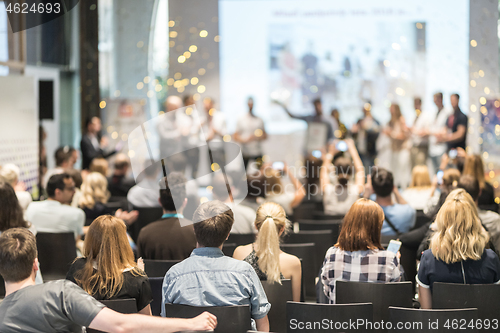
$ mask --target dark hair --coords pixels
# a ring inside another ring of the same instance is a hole
[[[434,94],[434,96],[440,98],[442,101],[443,99],[443,93],[442,92],[438,92]]]
[[[193,99],[193,95],[189,94],[185,95],[184,95],[182,99],[182,101],[185,107],[186,105],[187,107],[187,103],[192,97]]]
[[[55,152],[55,156],[54,154],[56,164],[57,166],[61,166],[64,162],[66,162],[71,158],[71,154],[70,147],[68,146],[62,146],[64,147],[59,147]]]
[[[419,101],[417,102],[422,103],[422,99],[419,97],[415,97],[414,100],[414,102]]]
[[[265,193],[265,188],[263,183],[264,179],[263,175],[259,172],[255,172],[254,174],[248,175],[247,175],[246,179],[248,191],[247,194],[247,198],[253,198],[264,197]]]
[[[354,171],[354,167],[352,162],[349,158],[345,157],[340,157],[335,160],[334,165],[338,179],[338,183],[342,186],[346,186],[348,184],[349,178],[353,176]]]
[[[37,257],[36,237],[26,228],[13,228],[8,230],[7,230],[0,235],[0,275],[8,282],[19,282],[28,278],[31,274],[33,267],[34,261]]]
[[[315,105],[321,103],[321,98],[318,97],[316,98],[312,101],[313,105]]]
[[[20,205],[14,189],[9,183],[2,180],[0,180],[0,232],[13,228],[21,227],[28,228],[29,224],[25,221],[23,215],[23,211]]]
[[[199,244],[205,247],[218,247],[224,243],[230,232],[234,222],[234,216],[232,210],[226,205],[219,201],[215,200],[216,201],[209,201],[202,204],[196,209],[193,216],[195,236]]]
[[[188,161],[183,152],[178,154],[175,154],[171,156],[169,156],[168,160],[168,164],[172,169],[172,171],[180,172],[184,172],[187,166]],[[198,146],[195,148],[191,148],[194,149],[199,150]]]
[[[65,172],[73,179],[76,188],[80,188],[83,182],[82,176],[80,171],[75,169],[69,169]]]
[[[455,96],[457,99],[458,101],[460,98],[460,97],[458,93],[455,93],[450,96]]]
[[[159,193],[160,195],[160,201],[163,208],[167,211],[175,211],[182,206],[183,203],[187,196],[186,193],[186,186],[185,184],[187,180],[183,174],[179,172],[173,172],[168,175],[168,179],[164,177],[160,183],[163,187],[166,183],[166,188],[161,188]]]
[[[475,202],[479,197],[481,189],[480,188],[479,181],[475,178],[473,176],[467,175],[462,175],[459,180],[457,187],[460,188],[464,189],[472,198]]]
[[[66,173],[61,173],[63,174],[57,174],[50,177],[48,181],[46,190],[49,197],[54,197],[56,189],[63,190],[65,189],[65,185],[64,180],[66,179],[70,179],[71,177],[70,175]]]
[[[213,177],[212,182],[212,188],[213,186],[212,192],[217,200],[226,200],[231,192],[231,180],[229,176],[227,176],[228,183],[226,183],[226,180],[223,174],[218,174]]]
[[[376,202],[363,198],[357,200],[351,207],[344,217],[338,240],[335,246],[345,251],[358,251],[382,249],[380,238],[382,225],[385,217],[382,209]]]
[[[376,195],[380,197],[386,197],[390,196],[393,190],[394,186],[394,180],[392,172],[380,167],[374,167],[371,174],[372,184],[373,189]]]
[[[85,125],[85,130],[87,130],[89,125],[92,124],[94,118],[96,118],[101,119],[97,116],[90,116],[86,118]]]

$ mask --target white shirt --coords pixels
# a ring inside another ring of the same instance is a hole
[[[74,232],[75,236],[82,235],[86,217],[84,211],[81,209],[61,204],[60,202],[53,200],[46,200],[39,202],[33,202],[29,205],[25,215],[26,216],[26,220],[33,224],[38,232],[59,233],[70,232]]]
[[[281,194],[276,194],[276,195],[271,193],[266,195],[266,197],[265,201],[268,202],[273,202],[278,204],[282,206],[288,216],[293,214],[293,209],[291,205],[293,201],[295,198],[295,192],[291,192],[287,193],[286,192]]]
[[[437,143],[437,138],[431,133],[442,131],[446,126],[446,121],[453,111],[447,108],[443,108],[440,113],[436,116],[437,110],[431,118],[431,123],[429,127],[431,134],[429,140],[429,156],[441,156],[446,152],[447,148],[447,143]]]
[[[324,206],[325,214],[332,215],[339,215],[346,214],[351,207],[359,198],[359,191],[358,186],[352,184],[350,179],[346,187],[342,188],[342,187],[337,188],[336,184],[328,184],[323,195]]]
[[[138,207],[160,207],[159,198],[159,190],[154,190],[154,188],[158,188],[158,184],[156,180],[152,180],[146,179],[140,183],[133,186],[129,191],[127,195],[127,199],[133,206]]]
[[[256,212],[249,207],[241,205],[235,205],[231,203],[225,203],[230,207],[233,212],[234,217],[234,221],[233,226],[230,233],[243,234],[251,234],[257,232],[256,227],[255,229],[254,224],[256,217]]]
[[[435,117],[435,113],[434,115],[422,111],[419,117],[415,120],[413,125],[411,129],[419,131],[421,130],[430,128]],[[412,140],[413,146],[427,146],[429,143],[429,137],[422,137],[418,135],[414,134],[412,136]]]
[[[264,123],[262,119],[258,117],[249,115],[251,113],[246,113],[239,118],[237,122],[236,129],[236,133],[237,131],[244,141],[254,135],[256,130],[260,130],[264,131]],[[254,140],[247,143],[241,143],[240,145],[242,150],[243,156],[258,156],[262,155],[262,146],[260,140]]]
[[[210,142],[210,149],[219,149],[223,148],[222,139],[223,141],[223,136],[227,134],[227,130],[225,116],[223,112],[219,111],[215,111],[212,117],[211,124],[208,123],[208,119],[205,117],[205,122],[203,128],[203,135],[208,136],[211,126],[215,130],[221,134],[215,134],[213,138]],[[205,138],[203,136],[203,141]]]
[[[429,199],[431,198],[432,191],[432,187],[426,187],[424,188],[408,188],[404,190],[401,194],[402,196],[409,205],[416,210],[423,210],[427,207]]]
[[[32,198],[30,193],[26,191],[16,191],[16,195],[18,199],[19,203],[23,210],[25,213],[29,205],[32,201]]]

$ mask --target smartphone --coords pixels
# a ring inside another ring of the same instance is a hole
[[[442,185],[443,183],[443,178],[444,172],[443,170],[439,170],[437,173],[437,181],[438,185]]]
[[[343,141],[339,141],[336,146],[336,149],[340,151],[344,152],[348,150],[348,147],[346,142],[342,140]]]
[[[451,149],[448,154],[448,155],[450,159],[454,159],[457,158],[458,153],[456,149]]]
[[[280,171],[284,169],[284,162],[283,162],[277,161],[279,162],[275,162],[272,164],[272,168],[276,170],[280,170]]]
[[[320,159],[322,156],[322,154],[320,150],[313,150],[311,154],[314,157]]]
[[[390,240],[389,244],[387,248],[387,252],[388,251],[392,252],[396,254],[399,251],[402,244],[402,242],[397,240]]]

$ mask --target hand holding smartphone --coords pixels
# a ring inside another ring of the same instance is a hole
[[[393,252],[393,253],[397,254],[400,249],[402,242],[397,240],[391,240],[387,249],[387,251]]]

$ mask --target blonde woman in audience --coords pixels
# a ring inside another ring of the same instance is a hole
[[[337,243],[327,251],[321,274],[324,292],[331,304],[335,304],[335,286],[337,280],[386,283],[400,281],[402,273],[398,256],[396,253],[384,250],[381,244],[381,229],[385,218],[383,210],[376,202],[362,198],[355,202],[345,216]]]
[[[108,174],[109,164],[106,159],[102,158],[94,158],[91,163],[89,168],[89,172],[97,172],[101,174],[106,178]]]
[[[26,191],[26,187],[24,183],[19,181],[20,175],[20,168],[13,164],[5,164],[0,170],[0,177],[10,184],[14,189],[20,205],[24,213],[27,208],[32,201],[32,198],[30,193]]]
[[[413,168],[412,173],[412,178],[409,187],[403,191],[402,196],[407,201],[410,206],[416,210],[423,210],[427,203],[428,198],[430,197],[433,190],[430,178],[429,173],[428,167],[424,165],[418,165]]]
[[[66,279],[75,283],[98,300],[135,298],[139,314],[151,315],[150,303],[152,299],[152,293],[148,278],[144,272],[144,266],[141,259],[136,264],[126,233],[126,225],[123,220],[110,215],[103,215],[94,220],[90,226],[85,238],[83,257],[75,259],[67,274]]]
[[[335,143],[331,145],[328,154],[323,154],[323,164],[320,170],[320,183],[323,194],[323,198],[325,214],[334,215],[345,215],[354,202],[359,198],[359,194],[363,193],[365,184],[365,174],[364,167],[354,143],[352,139],[345,139],[351,159],[346,157],[340,157],[335,160],[332,171],[332,159],[337,151]],[[331,170],[334,176],[330,179]]]
[[[417,279],[419,287],[419,300],[423,309],[432,309],[432,297],[433,283],[438,282],[468,284],[487,284],[500,283],[500,260],[494,252],[486,247],[489,240],[489,235],[482,225],[477,213],[477,209],[471,196],[463,189],[456,189],[450,193],[437,215],[435,223],[437,229],[431,239],[430,248],[422,253]]]
[[[293,215],[293,209],[299,205],[304,198],[306,193],[304,188],[300,182],[290,171],[286,163],[285,163],[282,171],[280,170],[273,169],[271,165],[267,164],[263,166],[263,170],[265,189],[265,201],[277,203],[282,206],[288,216]],[[282,176],[282,172],[288,176],[294,188],[294,192],[285,190],[287,187],[283,185]]]
[[[233,255],[235,259],[243,260],[249,263],[255,270],[257,274],[262,281],[268,281],[272,283],[281,283],[280,279],[291,279],[293,300],[299,303],[300,299],[301,275],[301,265],[300,261],[297,257],[281,251],[280,246],[280,236],[288,231],[289,226],[284,209],[278,204],[272,202],[268,202],[263,204],[258,208],[255,223],[258,232],[255,243],[237,247]]]
[[[465,157],[464,167],[462,173],[464,175],[469,175],[473,177],[478,180],[480,186],[481,192],[478,201],[478,205],[487,208],[493,208],[496,212],[498,209],[498,205],[495,201],[495,192],[493,186],[485,180],[485,173],[484,164],[482,159],[480,155],[469,155]]]

